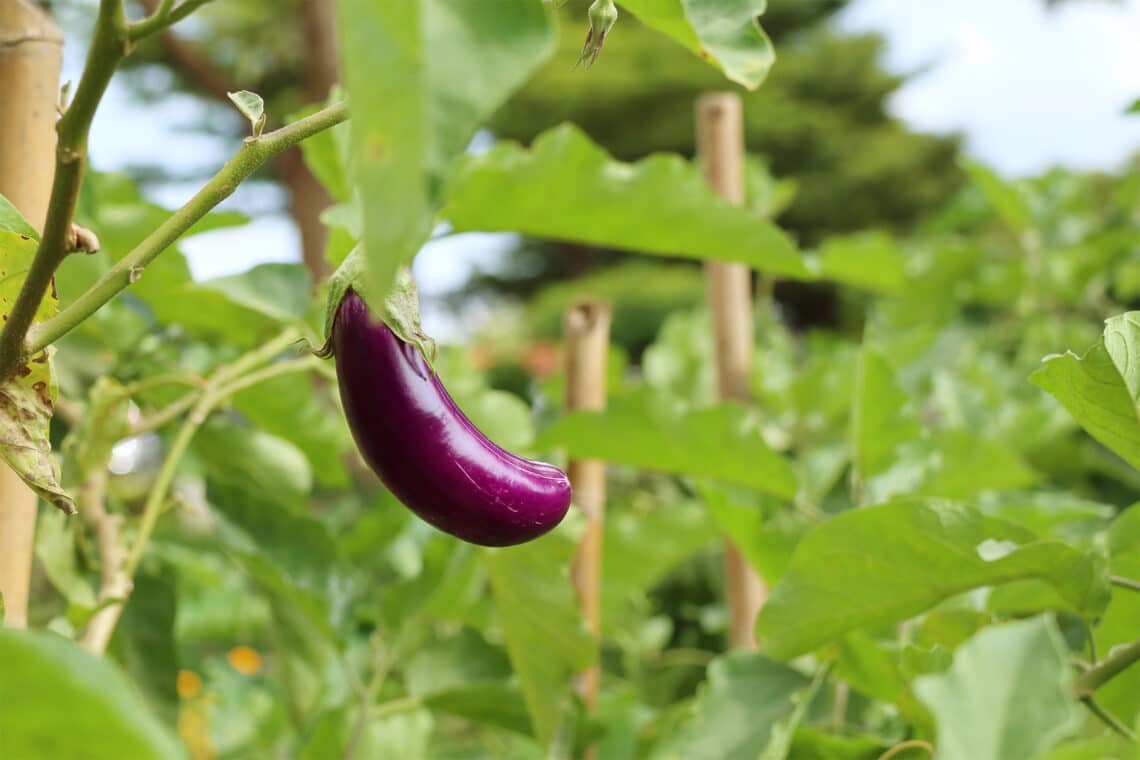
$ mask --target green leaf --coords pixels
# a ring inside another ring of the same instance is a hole
[[[215,418],[202,427],[195,436],[193,448],[204,463],[210,480],[257,493],[268,502],[283,510],[302,508],[312,487],[313,475],[308,460],[303,453],[288,441],[266,432]]]
[[[252,134],[254,138],[260,137],[266,122],[266,114],[264,110],[264,102],[261,96],[252,92],[243,90],[235,92],[228,92],[227,96],[241,114],[250,121]]]
[[[367,256],[367,281],[381,298],[388,292],[400,267],[408,263],[428,236],[431,224],[431,210],[426,166],[428,113],[423,38],[423,5],[422,1],[393,3],[382,0],[339,0],[340,33],[345,85],[352,107],[351,140],[354,161],[352,176],[361,201],[364,222],[363,248]]]
[[[492,11],[482,0],[419,0],[394,4],[377,0],[340,0],[342,44],[346,84],[353,110],[351,131],[355,169],[353,177],[361,201],[364,221],[363,246],[367,256],[367,275],[379,300],[387,294],[399,268],[409,263],[431,229],[435,183],[446,177],[454,156],[463,151],[478,128],[554,49],[555,35],[549,11],[533,0],[499,0]]]
[[[352,440],[342,415],[336,412],[333,402],[310,375],[291,373],[259,383],[232,396],[232,405],[263,432],[287,441],[305,454],[316,482],[322,485],[337,487],[347,485],[349,477],[343,456],[352,448]]]
[[[38,242],[40,238],[39,234],[7,198],[0,194],[0,230],[12,232],[29,237]]]
[[[874,625],[894,624],[923,612],[948,597],[972,589],[1025,579],[1048,581],[1068,608],[1090,618],[1102,611],[1108,600],[1107,578],[1100,562],[1061,543],[1035,540],[1032,534],[1016,525],[981,515],[978,511],[952,503],[899,501],[842,513],[807,535],[797,548],[788,571],[773,590],[760,615],[757,630],[762,650],[781,660],[803,654],[850,631]]]
[[[525,702],[518,688],[507,683],[511,675],[509,659],[503,650],[493,646],[472,630],[465,628],[461,633],[429,649],[422,650],[409,661],[405,675],[409,694],[421,699],[424,705],[433,710],[459,716],[477,722],[496,726],[527,735],[531,734],[532,730]]]
[[[68,758],[72,760],[103,760],[109,757],[164,760],[186,757],[178,741],[155,719],[132,685],[110,661],[89,654],[74,643],[50,633],[0,629],[0,662],[4,662],[4,674],[0,681],[0,749],[5,758]]]
[[[506,100],[509,95],[526,82],[532,72],[550,57],[558,43],[551,15],[542,3],[531,0],[497,0],[492,8],[485,0],[424,0],[424,50],[429,51],[425,63],[429,98],[428,113],[433,139],[428,164],[437,175],[445,174],[453,158],[464,151],[475,132]]]
[[[604,527],[602,574],[602,623],[604,631],[615,632],[628,617],[627,610],[632,603],[644,602],[646,592],[663,579],[670,570],[709,544],[716,536],[716,525],[711,522],[699,504],[662,504],[651,510],[613,510],[605,516]]]
[[[142,572],[135,577],[129,603],[124,606],[121,618],[115,629],[109,651],[138,685],[162,718],[170,725],[176,725],[179,704],[176,687],[179,664],[175,635],[176,605],[176,580],[172,572],[160,567],[157,572]]]
[[[909,400],[896,381],[894,371],[883,356],[868,345],[864,345],[860,353],[856,369],[849,433],[853,479],[858,484],[887,470],[895,461],[896,451],[900,445],[919,435],[919,427],[906,408]]]
[[[537,738],[545,746],[557,733],[562,714],[568,703],[571,674],[589,667],[595,656],[595,645],[582,620],[570,580],[568,569],[576,544],[566,529],[561,528],[531,543],[506,549],[485,550],[483,554],[506,648],[526,702]]]
[[[643,391],[613,399],[605,411],[575,413],[564,416],[551,426],[542,437],[541,446],[564,446],[570,457],[600,459],[611,463],[711,479],[746,486],[787,499],[794,498],[797,488],[795,473],[788,461],[767,447],[749,410],[732,404],[692,410],[671,406],[664,399]]]
[[[763,82],[775,60],[775,50],[756,19],[766,11],[767,0],[622,0],[621,4],[637,16],[644,24],[667,35],[695,54],[720,68],[729,79],[749,89],[755,89]]]
[[[1027,199],[1020,189],[1002,179],[994,171],[979,163],[967,161],[963,164],[967,173],[1000,218],[1010,230],[1016,233],[1025,232],[1033,222],[1032,212]]]
[[[802,279],[811,277],[792,241],[772,223],[733,205],[709,189],[697,166],[674,155],[655,155],[632,165],[615,161],[576,127],[564,124],[540,135],[529,150],[512,143],[501,143],[482,155],[463,158],[450,186],[443,214],[457,231],[514,231],[533,237],[550,238],[666,256],[700,259],[736,260],[760,270]]]
[[[803,515],[783,508],[783,503],[750,489],[728,487],[701,481],[697,487],[715,526],[732,541],[767,583],[774,583],[784,574],[798,540],[810,529],[810,524]]]
[[[1043,616],[1035,619],[986,628],[956,650],[952,669],[942,674],[922,677],[914,682],[915,691],[932,712],[938,727],[937,745],[939,760],[976,760],[980,758],[1000,758],[1004,760],[1033,760],[1081,725],[1082,717],[1070,693],[1071,671],[1069,653],[1050,618]]]
[[[300,322],[304,317],[309,306],[311,283],[308,269],[302,265],[273,263],[269,263],[256,266],[240,274],[208,280],[201,283],[201,287],[225,294],[231,302],[238,304],[280,323]]]
[[[43,498],[70,515],[76,512],[74,501],[61,487],[59,466],[52,454],[48,432],[53,413],[56,389],[52,371],[51,353],[55,349],[49,348],[37,354],[4,385],[0,397],[0,455],[28,486]],[[16,299],[38,247],[33,237],[8,230],[0,230],[0,315],[6,320]],[[35,313],[34,322],[40,322],[54,315],[59,304],[53,288],[49,290]]]
[[[884,232],[874,231],[852,235],[829,237],[821,247],[817,259],[813,262],[820,277],[877,292],[894,293],[901,291],[907,283],[904,260],[891,235]]]
[[[696,699],[693,717],[653,749],[652,758],[715,758],[719,760],[755,760],[769,744],[777,724],[791,718],[795,707],[793,697],[809,684],[809,679],[787,666],[755,653],[735,652],[714,659],[708,667],[707,682]]]
[[[1080,357],[1070,353],[1046,359],[1044,365],[1029,378],[1033,382],[1057,398],[1087,432],[1135,467],[1140,468],[1140,318],[1140,312],[1129,312],[1107,320],[1102,340]]]
[[[1126,109],[1126,113],[1131,114],[1136,114],[1140,113],[1140,98],[1138,98]]]

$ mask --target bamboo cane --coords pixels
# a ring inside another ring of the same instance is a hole
[[[59,29],[48,16],[25,0],[0,0],[0,114],[0,191],[37,229],[41,229],[46,215],[54,171],[55,127],[63,38]],[[0,592],[3,596],[5,625],[16,628],[26,628],[37,503],[37,497],[6,464],[0,463]]]
[[[606,365],[611,317],[610,305],[600,302],[583,302],[572,307],[564,314],[563,329],[566,350],[565,405],[567,410],[602,410],[606,402]],[[578,547],[573,567],[573,579],[584,619],[596,640],[600,639],[601,621],[600,612],[603,523],[605,500],[605,464],[597,460],[572,460],[568,467],[575,502],[586,516],[586,527]],[[601,668],[596,664],[575,677],[575,687],[589,710],[596,708]]]
[[[748,403],[750,399],[749,379],[752,361],[754,334],[752,307],[751,274],[746,266],[738,263],[709,261],[705,264],[708,298],[712,316],[720,399]],[[744,199],[744,143],[741,99],[733,93],[711,93],[700,97],[696,106],[698,154],[709,186],[732,203],[740,206]],[[730,616],[729,644],[734,648],[756,648],[754,623],[768,593],[764,582],[732,542],[725,540],[725,590]]]

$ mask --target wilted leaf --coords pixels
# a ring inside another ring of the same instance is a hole
[[[0,455],[21,478],[42,497],[68,514],[77,512],[73,500],[61,487],[59,466],[53,456],[48,435],[50,422],[54,409],[55,389],[49,348],[41,351],[0,388]],[[0,314],[6,320],[16,299],[38,247],[36,242],[31,236],[0,229]],[[52,287],[37,309],[34,322],[42,321],[54,315],[58,305],[58,299]]]

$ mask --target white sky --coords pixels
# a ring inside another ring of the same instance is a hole
[[[839,21],[844,29],[881,31],[888,37],[888,68],[901,72],[923,70],[898,93],[890,106],[895,113],[921,130],[965,132],[968,152],[1008,175],[1034,174],[1058,163],[1075,168],[1113,168],[1140,147],[1140,116],[1123,116],[1124,107],[1140,96],[1140,0],[1086,0],[1047,11],[1042,0],[855,0]],[[158,104],[143,106],[131,102],[121,87],[113,85],[92,129],[92,163],[103,170],[153,162],[155,147],[162,144],[164,165],[174,172],[214,171],[233,148],[218,139],[186,132],[201,112],[191,97],[174,95]],[[236,207],[263,211],[246,227],[198,236],[183,244],[196,277],[202,278],[232,273],[264,261],[299,261],[299,238],[283,214],[264,211],[283,207],[281,195],[263,186],[244,189],[230,202]],[[416,275],[426,295],[447,291],[462,281],[475,262],[492,260],[503,239],[493,236],[464,236],[427,247],[416,261]],[[166,205],[181,205],[196,188],[190,184],[169,186],[157,199]],[[73,44],[65,57],[65,78],[76,79],[82,62]],[[427,314],[429,331],[452,332],[442,315]],[[238,118],[218,110],[216,118]]]

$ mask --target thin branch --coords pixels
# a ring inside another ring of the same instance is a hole
[[[1099,719],[1115,732],[1131,741],[1136,741],[1136,734],[1115,716],[1099,705],[1091,695],[1080,698],[1081,702]]]
[[[213,0],[184,0],[175,7],[173,0],[162,0],[161,4],[156,7],[153,2],[143,2],[150,14],[147,18],[129,25],[128,30],[129,38],[133,41],[137,41],[168,27],[187,17],[199,8]]]
[[[1122,576],[1112,575],[1109,579],[1111,584],[1134,591],[1140,592],[1140,582]]]
[[[54,180],[43,234],[35,256],[0,334],[0,379],[7,379],[37,352],[25,347],[25,337],[50,286],[55,272],[68,253],[68,237],[86,163],[88,133],[99,103],[119,63],[129,50],[122,0],[101,0],[91,45],[83,72],[73,100],[59,120]]]
[[[149,263],[237,188],[238,184],[273,156],[311,136],[339,124],[348,118],[348,103],[343,101],[256,139],[248,138],[238,152],[195,196],[160,225],[137,246],[116,263],[103,277],[56,316],[33,327],[27,337],[27,349],[31,354],[41,350],[73,329],[141,276],[144,269]],[[19,365],[11,366],[0,362],[0,378],[10,375]]]
[[[1088,698],[1099,688],[1116,676],[1140,660],[1140,639],[1131,643],[1113,649],[1107,657],[1077,678],[1073,686],[1074,695],[1080,699]]]
[[[124,570],[129,576],[133,577],[141,560],[147,543],[152,535],[183,456],[197,431],[204,422],[209,413],[208,396],[203,396],[179,429],[169,449],[145,503],[137,532],[124,563]]]
[[[110,641],[114,629],[121,613],[122,605],[114,602],[125,598],[131,591],[133,583],[130,575],[125,572],[123,564],[122,535],[123,516],[107,512],[105,501],[107,474],[105,467],[97,467],[91,473],[80,490],[81,513],[95,533],[100,556],[101,585],[98,597],[98,610],[89,621],[82,642],[83,647],[96,654],[104,653]]]

